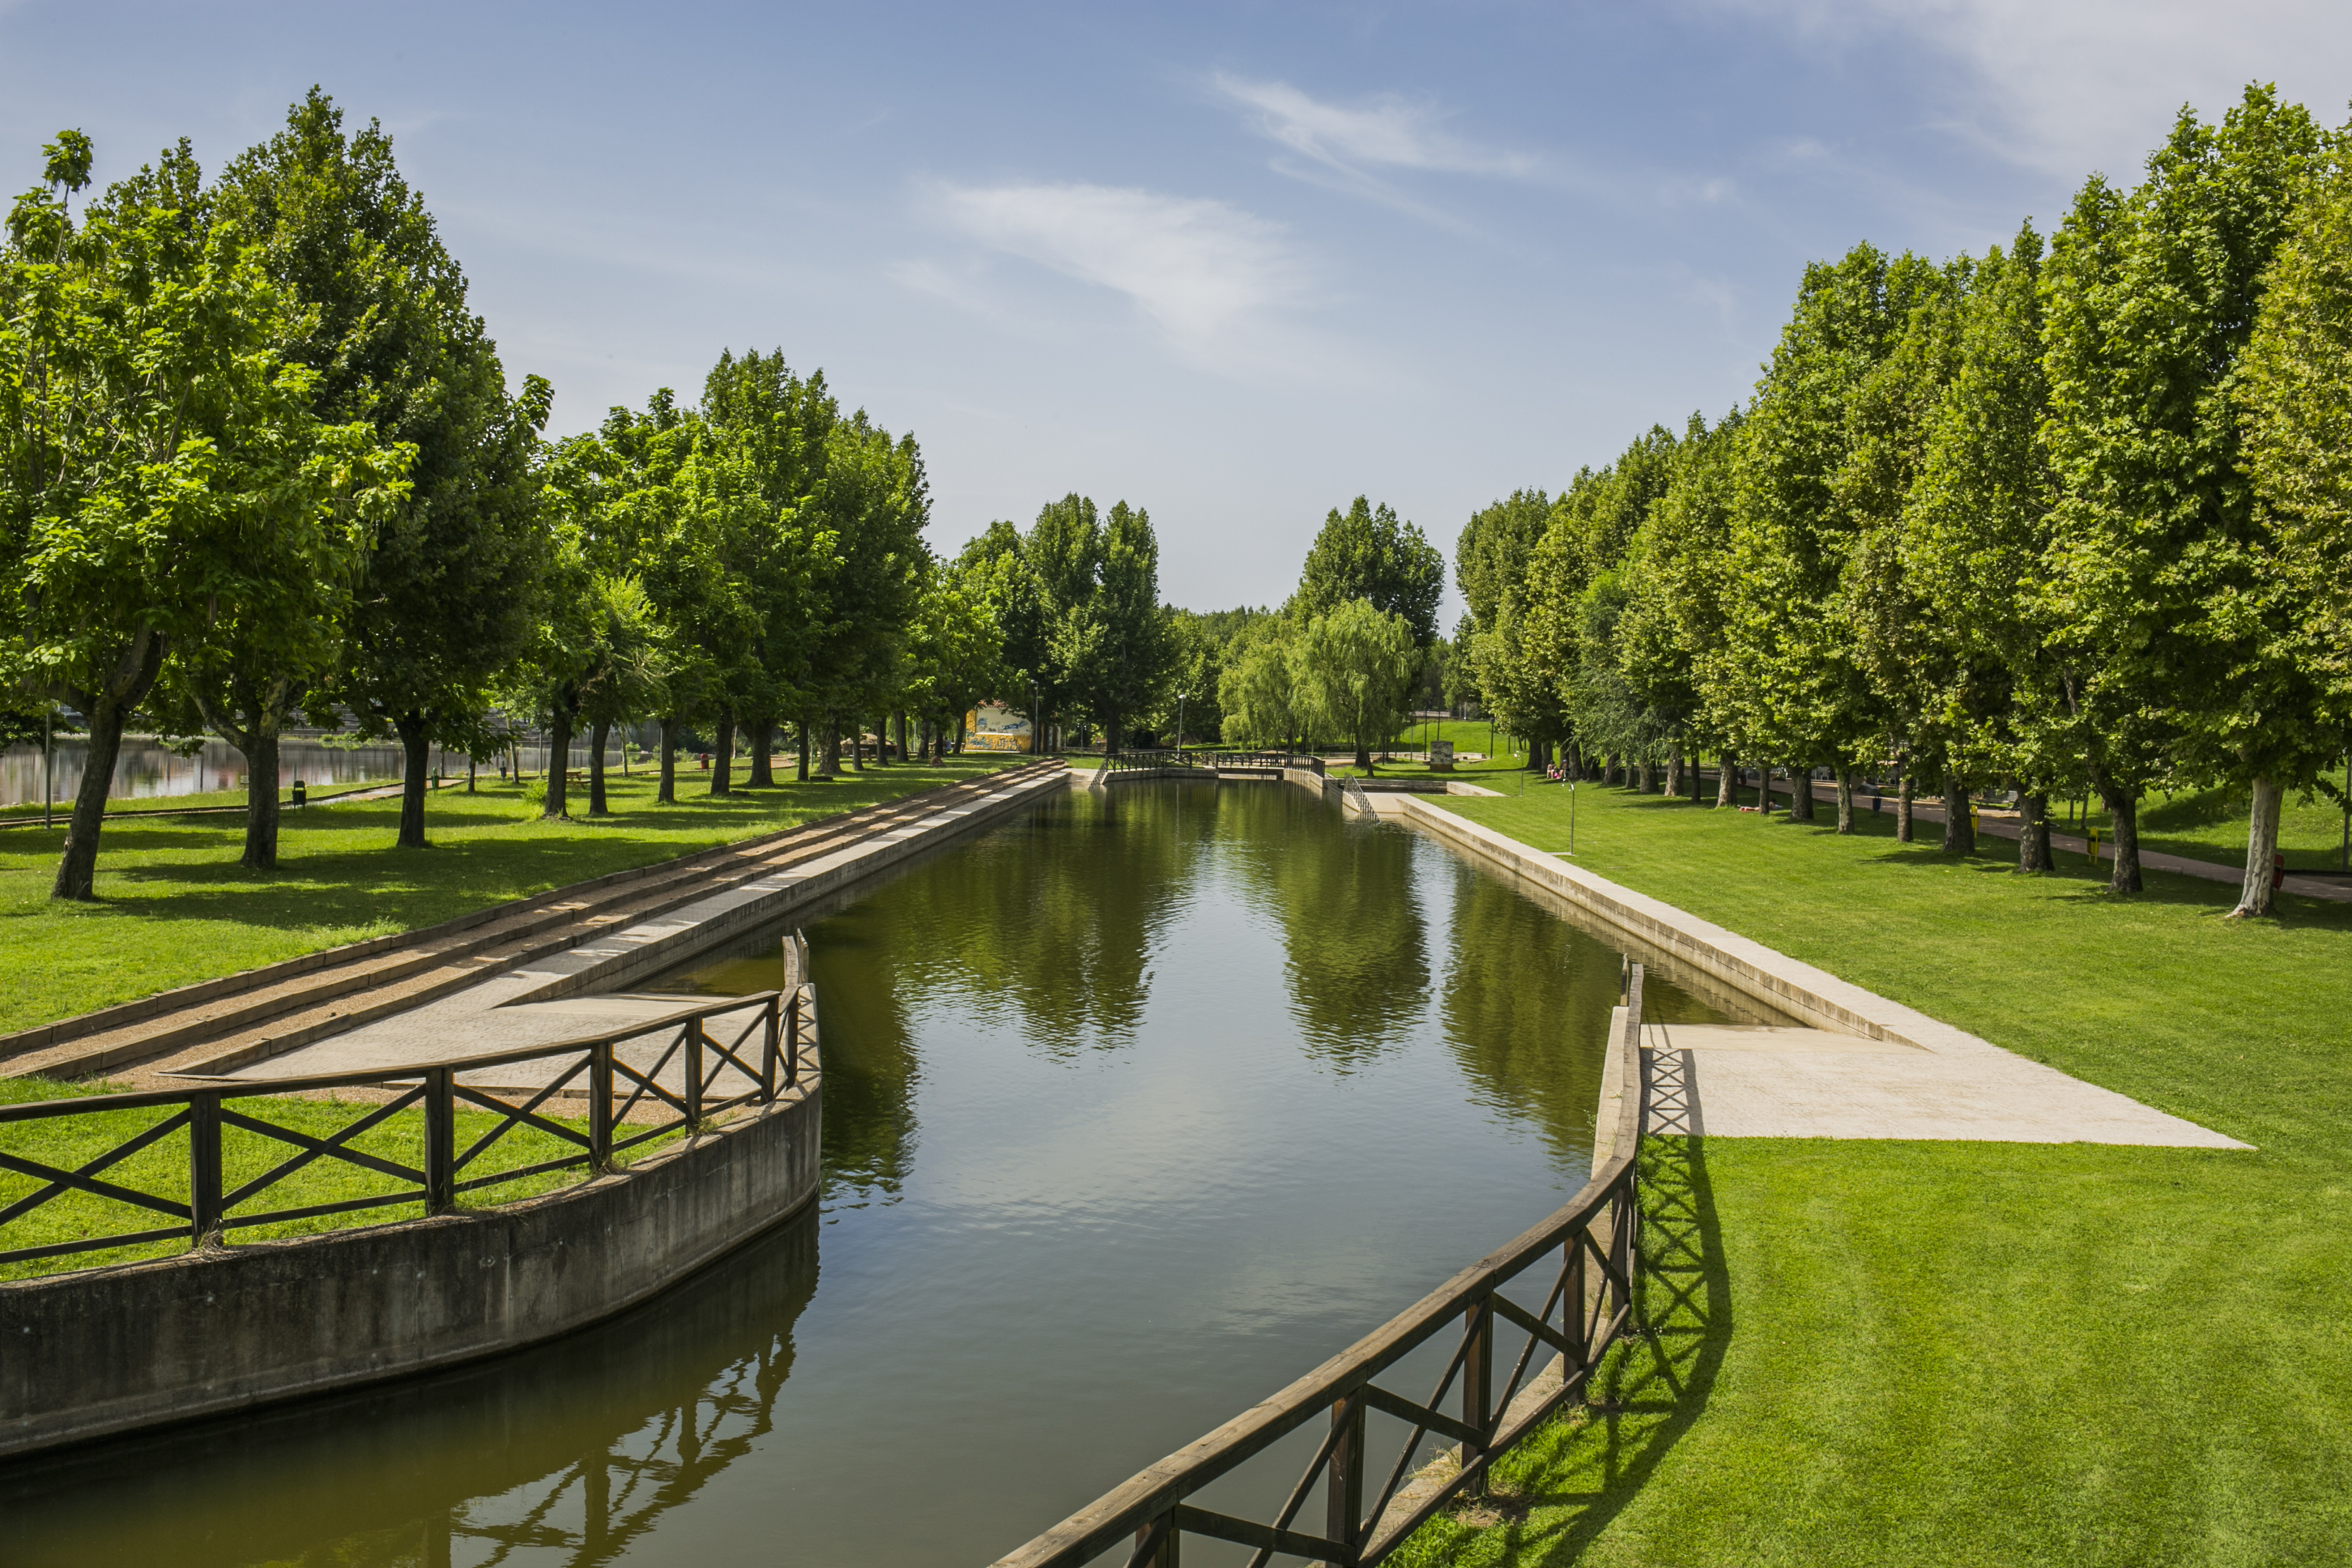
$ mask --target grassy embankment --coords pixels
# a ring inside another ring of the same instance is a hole
[[[253,874],[239,868],[241,818],[141,819],[109,825],[102,837],[95,906],[52,905],[47,897],[63,830],[14,829],[0,837],[0,1032],[380,933],[402,931],[618,869],[648,864],[1001,768],[1007,758],[978,758],[937,767],[879,766],[837,779],[709,798],[704,775],[682,778],[677,805],[657,806],[648,777],[613,781],[613,817],[542,823],[520,785],[485,784],[472,795],[446,787],[428,799],[429,850],[396,851],[398,800],[339,804],[285,814],[278,872]],[[0,1125],[0,1149],[68,1170],[169,1115],[169,1111],[131,1110],[64,1121]],[[24,1247],[168,1223],[129,1205],[74,1194],[0,1229],[0,1247]],[[244,1211],[295,1207],[389,1192],[394,1183],[345,1163],[317,1161]],[[184,1136],[174,1134],[106,1172],[109,1180],[184,1200],[187,1181]],[[245,1112],[320,1138],[355,1118],[352,1108],[330,1101],[277,1098],[240,1104]],[[224,1143],[228,1186],[258,1174],[296,1151],[254,1134],[232,1131]],[[420,1159],[421,1121],[413,1110],[389,1119],[352,1145],[414,1166]],[[571,1152],[551,1136],[523,1128],[484,1157],[483,1174]],[[173,1253],[185,1243],[158,1245],[0,1267],[0,1279]],[[414,1216],[413,1205],[233,1232],[246,1239]],[[0,1104],[90,1091],[38,1081],[0,1079]],[[507,1202],[577,1178],[559,1172],[492,1191]],[[0,1207],[37,1188],[34,1179],[0,1172]],[[494,1123],[489,1112],[459,1113],[460,1149]]]
[[[2352,1555],[2352,908],[2290,898],[2274,921],[2225,922],[2229,888],[2153,873],[2144,897],[2113,900],[2072,856],[2057,875],[2017,878],[2004,841],[1969,860],[1893,842],[1891,817],[1866,818],[1857,837],[1587,785],[1579,790],[1579,863],[2042,1061],[2257,1145],[2254,1152],[1969,1142],[1658,1139],[1651,1145],[1654,1335],[1620,1358],[1599,1406],[1551,1429],[1504,1471],[1517,1497],[1486,1529],[1441,1521],[1400,1561],[1425,1564],[2338,1563]],[[1565,791],[1538,786],[1522,799],[1451,799],[1448,807],[1547,850],[1565,847]]]

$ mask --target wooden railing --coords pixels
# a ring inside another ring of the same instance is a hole
[[[1587,1386],[1610,1346],[1634,1326],[1639,1238],[1638,1144],[1647,1103],[1640,1053],[1643,967],[1626,966],[1622,1027],[1611,1044],[1622,1092],[1609,1158],[1569,1205],[1281,1392],[1146,1470],[996,1563],[994,1568],[1075,1568],[1106,1560],[1135,1568],[1176,1568],[1184,1537],[1202,1537],[1254,1549],[1250,1568],[1264,1568],[1276,1555],[1361,1568],[1382,1562],[1421,1524],[1463,1494],[1483,1491],[1492,1464]],[[1198,1505],[1204,1489],[1318,1419],[1328,1425],[1297,1483],[1269,1517],[1251,1518]],[[1381,1386],[1378,1380],[1446,1332],[1455,1337],[1432,1394],[1419,1402]],[[1395,1456],[1372,1489],[1366,1486],[1373,1414],[1405,1430],[1400,1444],[1391,1430],[1380,1447]],[[1454,1470],[1423,1468],[1410,1491],[1417,1457],[1432,1434],[1458,1443]],[[1315,1528],[1302,1527],[1301,1516],[1318,1491],[1323,1504]]]
[[[0,1148],[0,1169],[41,1184],[0,1208],[0,1244],[26,1216],[72,1194],[104,1199],[169,1219],[163,1226],[0,1249],[0,1263],[21,1262],[184,1238],[201,1246],[239,1229],[375,1208],[421,1204],[426,1215],[450,1212],[463,1195],[572,1167],[600,1174],[628,1151],[677,1131],[694,1131],[730,1109],[768,1103],[798,1087],[803,1072],[803,1042],[815,1037],[814,987],[802,983],[806,948],[796,936],[788,940],[787,989],[710,1001],[625,1027],[532,1047],[328,1075],[241,1081],[215,1087],[86,1096],[0,1107],[0,1129],[159,1108],[168,1114],[68,1170]],[[393,1181],[392,1190],[353,1198],[254,1212],[247,1205],[319,1161],[338,1162]],[[271,1121],[256,1100],[351,1088],[389,1088],[393,1097],[377,1105],[348,1106],[352,1120],[324,1135]],[[184,1143],[185,1195],[126,1184],[106,1173],[144,1150]],[[232,1187],[224,1176],[223,1139],[233,1131],[285,1145],[293,1152],[264,1172]],[[578,1152],[468,1177],[500,1141],[525,1126]],[[353,1140],[410,1110],[422,1110],[422,1151],[418,1164],[352,1146]],[[464,1082],[497,1067],[573,1058],[536,1089]],[[457,1114],[463,1105],[496,1114],[497,1123],[459,1150]],[[557,1095],[585,1100],[585,1127],[556,1120],[546,1109]],[[626,1060],[621,1047],[650,1038],[662,1047],[648,1067]],[[712,1020],[750,1010],[752,1015],[729,1040],[710,1032]],[[677,1063],[677,1090],[663,1081]]]

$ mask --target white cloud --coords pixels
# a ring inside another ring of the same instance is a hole
[[[991,250],[1024,259],[1070,279],[1125,295],[1157,325],[1182,357],[1215,368],[1229,368],[1260,358],[1253,342],[1281,310],[1308,302],[1308,268],[1283,226],[1219,201],[1170,196],[1141,189],[1079,184],[1024,184],[990,186],[937,186],[929,193],[937,212],[950,226]],[[907,275],[944,294],[939,274],[917,270]]]
[[[1429,100],[1384,93],[1356,108],[1323,101],[1286,82],[1257,80],[1219,73],[1211,79],[1216,93],[1249,111],[1255,131],[1327,169],[1365,178],[1372,168],[1525,177],[1536,172],[1536,161],[1523,153],[1485,147],[1453,134],[1444,126],[1447,114]]]
[[[1907,37],[1964,68],[1947,101],[1932,106],[1962,132],[2016,162],[2076,180],[2095,168],[2128,182],[2183,101],[2218,118],[2249,81],[2275,81],[2285,97],[2305,103],[2322,121],[2339,121],[2352,89],[2352,7],[2335,0],[1716,0],[1729,8],[1780,19],[1819,47],[1838,48],[1873,35]]]

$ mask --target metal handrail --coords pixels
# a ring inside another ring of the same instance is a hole
[[[1077,1568],[1131,1542],[1126,1568],[1171,1568],[1187,1532],[1255,1548],[1252,1568],[1262,1568],[1276,1552],[1360,1568],[1381,1563],[1421,1524],[1464,1491],[1483,1489],[1491,1465],[1586,1386],[1610,1347],[1633,1326],[1639,1250],[1639,1139],[1646,1119],[1647,1086],[1641,1066],[1643,967],[1626,968],[1624,1023],[1614,1044],[1623,1090],[1611,1157],[1569,1204],[1282,1391],[1139,1474],[995,1563],[992,1568]],[[1314,1420],[1328,1415],[1328,1429],[1296,1487],[1270,1522],[1196,1508],[1188,1499]],[[1422,1403],[1379,1387],[1373,1380],[1455,1323],[1462,1333],[1434,1394]],[[1459,1470],[1391,1518],[1412,1458],[1432,1432],[1461,1441]],[[1412,1430],[1379,1489],[1365,1492],[1366,1414],[1373,1409],[1412,1423]],[[1561,1269],[1535,1312],[1503,1294],[1503,1288],[1549,1258],[1561,1248]],[[1564,1371],[1559,1387],[1515,1409],[1540,1345],[1558,1351]],[[1496,1328],[1522,1344],[1500,1391],[1495,1387]],[[1297,1528],[1308,1498],[1319,1486],[1325,1500],[1319,1531]],[[1459,1417],[1441,1409],[1459,1378]]]
[[[82,1193],[162,1215],[176,1224],[0,1252],[0,1263],[33,1260],[183,1237],[202,1245],[229,1229],[421,1202],[429,1215],[455,1209],[458,1194],[561,1169],[612,1170],[616,1154],[682,1128],[692,1133],[725,1110],[772,1102],[800,1087],[805,1041],[814,1038],[815,989],[806,982],[805,938],[789,937],[791,990],[772,990],[685,1007],[646,1021],[542,1045],[337,1073],[190,1088],[84,1096],[0,1107],[0,1126],[150,1108],[179,1107],[179,1110],[68,1171],[0,1150],[0,1170],[45,1184],[0,1208],[0,1228],[68,1193]],[[273,1124],[231,1108],[239,1101],[366,1085],[402,1090],[324,1138]],[[320,1159],[341,1162],[404,1184],[392,1193],[258,1214],[232,1215],[230,1211]],[[184,1129],[189,1134],[187,1201],[105,1179],[107,1170]],[[581,1152],[465,1180],[459,1174],[507,1134],[524,1125],[553,1137]],[[462,1073],[569,1056],[581,1058],[520,1103],[457,1080]],[[230,1128],[273,1139],[296,1152],[255,1180],[225,1190],[221,1137]],[[350,1147],[351,1141],[413,1106],[425,1113],[422,1168]],[[459,1102],[498,1113],[500,1121],[460,1153],[455,1140]],[[641,1070],[615,1054],[618,1046],[675,1030],[676,1034],[652,1068]],[[589,1100],[585,1132],[541,1113],[549,1100],[567,1090]],[[625,1137],[614,1131],[648,1100],[677,1114]],[[711,1033],[710,1019],[748,1010],[754,1014],[730,1041]],[[733,1094],[714,1094],[731,1067],[750,1087]],[[680,1063],[680,1089],[674,1093],[660,1080],[674,1060]]]

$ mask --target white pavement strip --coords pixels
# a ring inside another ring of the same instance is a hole
[[[1651,1131],[1658,1133],[1738,1137],[1886,1139],[2097,1143],[2242,1149],[2250,1146],[1979,1040],[1939,1049],[1807,1029],[1651,1025],[1643,1028],[1652,1090]]]

